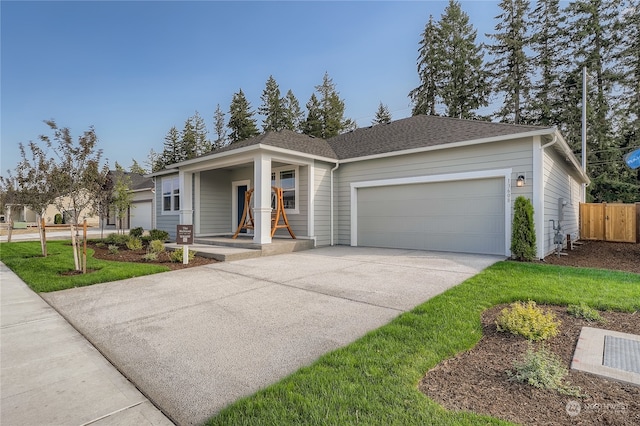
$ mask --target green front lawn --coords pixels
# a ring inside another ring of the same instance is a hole
[[[118,280],[168,271],[168,267],[149,264],[108,261],[92,258],[93,250],[87,250],[87,269],[95,270],[91,273],[76,275],[62,275],[65,273],[74,270],[72,247],[69,241],[47,241],[48,256],[44,259],[41,254],[40,241],[37,242],[17,242],[0,244],[0,260],[12,270],[32,289],[37,292],[48,292]]]
[[[417,386],[424,373],[440,362],[474,346],[481,337],[480,313],[491,306],[521,300],[533,300],[541,304],[567,305],[582,302],[602,310],[640,311],[640,275],[602,270],[573,268],[511,262],[500,262],[472,278],[423,304],[349,345],[324,356],[312,365],[301,369],[278,383],[231,405],[209,420],[210,425],[247,424],[264,425],[299,424],[369,424],[428,425],[507,424],[499,420],[470,413],[449,412],[419,392]]]

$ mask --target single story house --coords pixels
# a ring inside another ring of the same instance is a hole
[[[156,228],[166,230],[175,239],[176,224],[192,224],[196,237],[234,234],[242,214],[245,191],[253,189],[254,243],[265,244],[271,243],[272,185],[283,188],[285,210],[292,228],[298,238],[312,239],[316,246],[342,245],[399,248],[502,255],[509,256],[514,199],[522,194],[533,202],[537,241],[537,254],[540,259],[554,250],[554,228],[560,220],[562,235],[571,234],[574,240],[579,237],[578,213],[584,185],[591,183],[556,127],[527,126],[419,115],[383,124],[359,129],[325,140],[289,131],[269,132],[173,165],[151,175],[156,181]],[[289,237],[286,230],[279,229],[275,236]]]

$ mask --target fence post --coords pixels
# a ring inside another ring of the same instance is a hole
[[[640,245],[640,202],[639,202],[637,203],[636,204],[636,243]]]

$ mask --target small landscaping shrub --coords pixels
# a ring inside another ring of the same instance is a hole
[[[549,389],[553,389],[563,394],[577,397],[581,397],[580,388],[568,386],[562,382],[568,373],[568,371],[562,364],[560,358],[543,346],[537,351],[533,350],[530,345],[522,361],[514,361],[514,367],[515,373],[511,371],[507,371],[510,380],[528,384],[538,388]]]
[[[106,241],[109,244],[120,245],[124,245],[128,242],[129,236],[121,234],[116,233],[112,233],[107,236]]]
[[[158,253],[152,251],[148,251],[143,257],[143,260],[148,261],[156,261],[158,258]]]
[[[587,305],[583,302],[578,305],[569,305],[567,309],[567,313],[577,318],[582,318],[590,322],[594,321],[599,322],[604,322],[604,319],[597,310]]]
[[[157,240],[153,240],[149,243],[149,247],[150,252],[158,254],[164,252],[165,250],[165,245],[163,241]]]
[[[128,241],[127,239],[126,245],[129,250],[138,250],[142,248],[142,241],[141,239],[137,237],[133,237],[129,236]]]
[[[169,240],[169,236],[168,232],[161,230],[155,229],[153,229],[149,231],[149,239],[150,241],[155,240],[159,240],[164,242]]]
[[[514,215],[512,227],[511,250],[513,258],[523,261],[531,261],[535,259],[536,255],[536,240],[534,223],[533,218],[534,211],[533,206],[530,200],[522,196],[518,196],[515,201],[514,208]]]
[[[102,248],[106,246],[106,243],[101,241],[99,241],[95,243],[95,246],[99,248]]]
[[[533,300],[526,303],[527,304],[518,302],[511,304],[510,308],[506,308],[501,311],[496,321],[498,331],[507,331],[513,334],[520,335],[531,341],[545,340],[558,334],[560,322],[556,317],[554,313],[550,311],[545,312],[537,306]]]
[[[136,227],[129,230],[129,236],[138,238],[142,237],[142,235],[144,231],[142,227]]]
[[[119,250],[119,246],[114,244],[109,244],[108,246],[108,250],[110,254],[117,254]]]
[[[169,255],[171,261],[175,263],[184,261],[183,260],[183,248],[179,248],[179,249],[172,251]],[[190,250],[188,253],[188,257],[189,261],[192,261],[195,257],[195,252]]]
[[[56,213],[54,217],[54,224],[63,224],[63,217],[60,213]]]

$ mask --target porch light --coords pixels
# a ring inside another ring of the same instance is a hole
[[[517,187],[524,187],[526,180],[525,176],[521,174],[517,177],[516,184]]]

